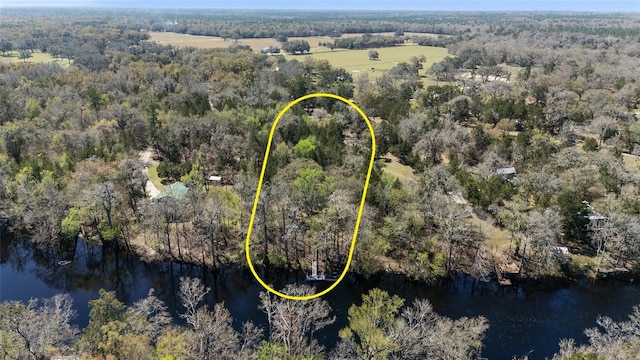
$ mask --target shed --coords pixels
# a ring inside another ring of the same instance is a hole
[[[167,197],[171,197],[177,199],[183,199],[185,196],[189,188],[185,183],[181,182],[175,182],[175,183],[165,186],[154,199],[161,199]]]
[[[208,180],[211,182],[217,183],[221,183],[222,181],[222,177],[220,176],[210,176]]]
[[[498,175],[505,176],[511,176],[516,174],[516,170],[515,167],[508,167],[504,168],[500,168],[496,170],[496,172]]]
[[[570,254],[570,253],[567,247],[561,246],[552,246],[552,250],[558,254],[565,256],[569,256]]]

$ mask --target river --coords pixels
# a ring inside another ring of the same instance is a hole
[[[530,359],[543,359],[558,351],[558,340],[569,336],[580,342],[587,341],[582,330],[594,326],[597,315],[607,315],[616,320],[626,319],[633,306],[640,303],[640,286],[629,282],[609,282],[596,287],[575,283],[555,286],[544,289],[538,287],[502,288],[494,284],[482,291],[471,291],[470,282],[461,278],[457,284],[445,288],[429,287],[398,277],[378,277],[366,280],[347,279],[323,298],[329,301],[337,318],[337,322],[318,333],[319,340],[331,349],[335,344],[338,330],[346,325],[347,309],[353,303],[360,303],[361,295],[376,286],[406,299],[407,304],[416,298],[429,298],[438,314],[453,317],[484,315],[491,325],[485,336],[483,356],[490,359],[511,359],[512,355],[529,354]],[[82,328],[88,324],[88,301],[97,297],[99,289],[115,290],[119,299],[129,305],[146,296],[150,288],[154,288],[158,297],[167,303],[172,313],[177,316],[175,296],[180,276],[202,276],[200,268],[172,263],[147,264],[130,255],[102,255],[99,248],[88,247],[80,241],[75,254],[67,254],[65,260],[73,260],[69,265],[59,265],[60,255],[34,250],[28,242],[9,239],[4,235],[0,240],[0,301],[48,297],[64,292],[72,295],[78,315],[73,322]],[[267,317],[258,309],[258,294],[262,289],[247,270],[226,270],[217,275],[205,274],[204,279],[213,290],[206,299],[210,303],[224,301],[234,318],[234,325],[238,326],[248,319],[264,326]]]

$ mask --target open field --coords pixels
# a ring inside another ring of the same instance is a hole
[[[421,73],[425,87],[437,83],[426,77],[426,72],[434,63],[439,62],[448,54],[447,49],[436,47],[427,47],[409,43],[401,46],[386,48],[376,48],[379,54],[379,60],[369,60],[368,49],[356,50],[336,49],[332,51],[328,48],[318,46],[319,43],[331,42],[334,40],[327,36],[318,36],[316,37],[290,37],[289,40],[307,40],[311,46],[310,54],[300,55],[283,55],[288,59],[304,60],[307,55],[317,59],[327,59],[333,67],[343,68],[348,71],[355,77],[366,74],[372,79],[376,79],[387,70],[395,66],[400,62],[407,61],[414,56],[424,55],[427,59],[424,65],[424,69]],[[235,44],[235,40],[209,36],[199,36],[166,32],[150,32],[151,40],[166,45],[171,45],[177,47],[190,47],[210,49],[215,48],[226,48]],[[281,43],[271,38],[254,38],[250,39],[238,39],[236,44],[249,46],[255,51],[270,46],[280,47]],[[362,36],[364,34],[343,34],[345,38]],[[405,33],[407,35],[438,36],[431,34]],[[381,33],[373,35],[381,35],[390,36],[394,33]]]
[[[183,34],[168,32],[149,32],[152,41],[165,45],[171,45],[175,47],[191,47],[208,49],[215,48],[226,48],[236,43],[235,40],[228,39],[226,40],[220,37]],[[238,39],[237,45],[249,45],[254,51],[258,51],[263,48],[268,46],[281,47],[281,44],[273,38],[247,38],[245,39]],[[311,37],[290,37],[289,40],[307,40],[312,47],[316,46],[320,43],[333,42],[332,38],[328,36],[315,36]],[[343,34],[341,38],[347,38],[360,37],[364,34],[358,33],[351,34]],[[405,35],[410,36],[414,35],[423,36],[438,37],[434,34],[429,34],[411,33],[407,32]],[[385,32],[383,33],[376,33],[372,35],[393,36],[393,32]]]
[[[191,47],[208,49],[215,48],[226,48],[236,44],[235,40],[211,36],[203,36],[165,32],[148,32],[152,40],[164,45],[171,45],[177,47]],[[252,50],[257,51],[265,47],[271,46],[276,47],[281,47],[281,43],[272,38],[246,38],[237,40],[237,45],[241,45],[250,46]],[[333,42],[332,38],[328,36],[314,36],[310,37],[290,37],[289,40],[306,40],[312,46],[318,46],[318,43]],[[343,38],[359,37],[364,34],[344,34]],[[390,36],[394,33],[380,33],[380,35],[385,35]]]
[[[13,63],[21,62],[32,63],[47,63],[54,62],[59,64],[63,67],[69,66],[69,60],[60,58],[54,58],[50,55],[45,53],[37,52],[32,53],[32,57],[26,59],[26,61],[18,58],[18,51],[9,52],[9,56],[0,56],[0,64]]]
[[[387,48],[376,48],[379,54],[379,60],[369,60],[368,54],[369,50],[349,50],[337,49],[332,51],[325,47],[311,49],[311,54],[305,55],[284,55],[288,59],[298,59],[303,60],[305,56],[310,56],[316,59],[325,59],[329,61],[333,67],[343,68],[356,77],[367,73],[372,80],[376,78],[402,61],[408,61],[411,57],[423,55],[426,57],[426,61],[423,65],[425,69],[420,72],[424,76],[426,72],[434,63],[439,62],[448,55],[447,49],[436,47],[428,47],[408,44],[400,46]],[[430,85],[436,82],[426,79],[425,85]]]

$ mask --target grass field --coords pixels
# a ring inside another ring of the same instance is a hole
[[[407,61],[414,56],[424,55],[427,59],[424,65],[423,76],[433,63],[441,61],[448,53],[445,48],[431,47],[425,47],[412,44],[389,48],[376,48],[379,54],[379,60],[369,60],[368,50],[353,50],[337,49],[332,51],[325,47],[318,47],[318,43],[332,42],[332,38],[325,36],[315,37],[290,37],[289,40],[302,39],[308,41],[312,48],[310,54],[302,55],[283,55],[288,59],[304,60],[307,55],[317,59],[326,59],[335,67],[343,68],[356,77],[367,73],[371,79],[377,78],[387,70],[395,66],[400,62]],[[161,44],[179,47],[212,48],[226,48],[235,44],[234,40],[225,40],[219,37],[189,35],[166,32],[150,32],[151,40]],[[253,38],[249,39],[239,39],[236,44],[250,46],[255,52],[265,47],[272,46],[280,47],[282,45],[274,39],[268,38]],[[423,77],[425,86],[436,84],[431,79]],[[362,36],[362,34],[344,34],[345,38]],[[431,34],[424,34],[409,33],[405,35],[436,36]],[[379,35],[390,36],[394,33],[380,33]]]
[[[371,79],[377,78],[386,70],[390,69],[403,61],[408,61],[411,57],[416,56],[424,55],[426,59],[421,75],[425,75],[427,69],[429,69],[434,63],[442,61],[443,58],[448,55],[447,49],[444,48],[420,46],[412,44],[409,44],[400,46],[387,48],[376,48],[379,54],[379,60],[369,60],[368,54],[369,50],[349,50],[337,49],[332,51],[327,48],[322,47],[318,48],[311,48],[311,55],[284,55],[288,59],[296,59],[303,60],[305,56],[310,56],[316,59],[326,59],[335,67],[343,68],[349,72],[355,77],[364,74],[368,74]]]
[[[164,45],[171,45],[175,47],[191,47],[208,49],[217,48],[226,48],[236,44],[236,41],[229,39],[225,40],[221,37],[192,35],[167,32],[150,32],[149,34],[152,40]],[[276,40],[272,38],[248,38],[244,39],[238,39],[237,45],[241,45],[250,46],[252,50],[257,51],[263,48],[271,46],[276,47],[281,47],[281,44]],[[306,40],[312,47],[316,46],[320,43],[333,42],[333,39],[327,36],[315,36],[311,37],[290,37],[289,40]],[[352,37],[359,37],[363,34],[345,34],[343,37],[347,38]],[[393,36],[393,33],[381,33],[381,35]]]
[[[171,45],[175,47],[190,47],[210,49],[213,48],[226,48],[232,45],[235,45],[235,41],[230,39],[225,40],[221,37],[207,36],[201,36],[168,32],[149,32],[151,41],[154,41],[164,45]],[[250,46],[252,50],[257,51],[267,46],[281,47],[281,44],[273,38],[248,38],[244,39],[238,39],[237,44]],[[319,43],[333,42],[333,39],[327,36],[314,36],[312,37],[290,37],[289,40],[304,40],[308,41],[311,47],[318,46]],[[360,37],[364,34],[358,33],[352,34],[345,34],[341,36],[344,38]],[[386,32],[384,33],[377,33],[373,35],[393,36],[393,32]],[[432,34],[420,34],[426,36],[437,36]],[[407,33],[407,35],[418,35],[415,33]]]
[[[410,166],[404,165],[400,163],[398,158],[388,152],[383,158],[391,160],[390,162],[386,162],[383,169],[384,173],[395,177],[399,179],[402,183],[406,183],[409,181],[415,181],[415,175],[413,174],[413,170]]]
[[[32,53],[32,57],[26,59],[26,61],[18,58],[18,51],[14,51],[10,52],[8,56],[0,56],[0,64],[13,63],[21,62],[32,63],[46,63],[55,62],[59,64],[63,67],[69,67],[69,60],[60,58],[54,58],[50,55],[45,53],[37,52]]]

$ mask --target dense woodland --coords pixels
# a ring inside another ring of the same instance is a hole
[[[373,121],[378,149],[351,271],[365,277],[377,272],[396,272],[426,283],[438,283],[464,273],[480,284],[501,277],[508,268],[516,281],[557,277],[601,279],[608,276],[636,276],[640,270],[640,170],[636,155],[640,154],[640,18],[633,14],[379,14],[292,13],[280,18],[255,12],[209,13],[30,10],[7,9],[0,24],[2,54],[42,52],[68,60],[61,64],[2,63],[0,72],[0,218],[12,232],[25,235],[54,258],[81,238],[113,251],[135,252],[151,260],[168,259],[214,269],[245,266],[243,244],[269,132],[276,115],[289,101],[312,92],[330,92],[355,101]],[[341,331],[338,349],[325,349],[312,337],[315,330],[335,319],[324,301],[290,302],[263,295],[262,306],[269,319],[269,330],[247,323],[241,333],[233,329],[224,305],[198,306],[207,290],[195,280],[184,279],[181,291],[185,325],[173,324],[163,305],[154,295],[128,308],[107,291],[91,303],[91,323],[80,332],[68,324],[72,314],[68,296],[0,305],[0,357],[40,359],[54,352],[113,358],[163,359],[258,358],[466,359],[479,356],[486,323],[482,318],[451,320],[436,315],[426,300],[411,304],[374,290],[349,310],[349,327]],[[295,106],[283,117],[276,131],[252,237],[252,258],[262,268],[308,272],[315,258],[327,272],[339,272],[345,265],[371,149],[369,132],[359,115],[340,102],[318,98]],[[310,57],[285,58],[260,54],[246,47],[210,50],[164,46],[152,42],[144,29],[237,38],[325,35],[366,48],[367,39],[396,41],[405,31],[448,35],[444,38],[406,37],[427,46],[446,46],[451,56],[425,70],[423,58],[413,57],[374,79],[352,74]],[[600,330],[589,330],[590,345],[578,348],[564,341],[557,359],[631,358],[639,353],[638,310],[626,323],[599,318]],[[168,183],[180,180],[188,185],[186,196],[151,201],[144,190],[151,167]],[[413,169],[411,177],[397,178],[384,172],[388,153]],[[342,33],[395,32],[395,37],[368,37],[356,40],[338,39]],[[510,234],[507,243],[497,243],[485,229],[490,226]],[[139,160],[145,149],[152,149],[157,166]],[[284,291],[305,295],[315,289],[291,286]],[[496,170],[514,166],[518,174],[509,178]],[[224,177],[223,186],[208,182],[210,174]],[[372,309],[385,316],[371,320]]]

